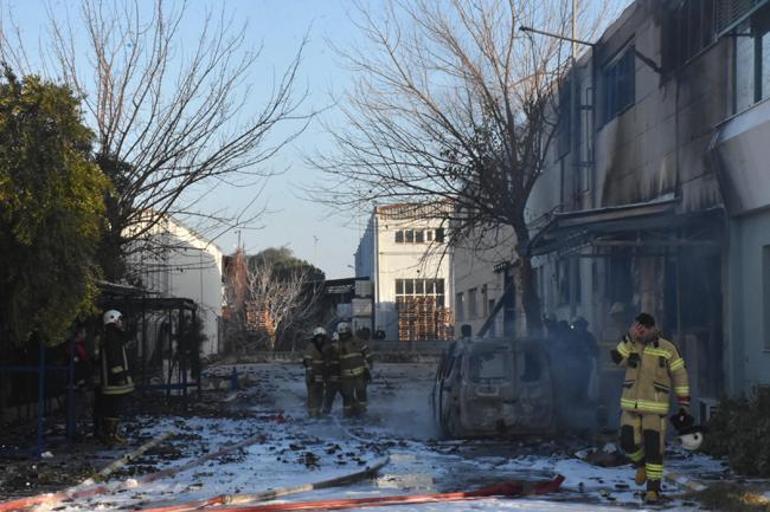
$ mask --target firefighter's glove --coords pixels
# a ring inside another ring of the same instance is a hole
[[[614,349],[610,351],[610,356],[612,360],[615,364],[619,364],[623,361],[623,357],[618,350]]]
[[[691,416],[685,408],[680,408],[678,412],[674,415],[670,417],[670,421],[679,434],[682,435],[691,432],[694,426],[695,421],[693,416]]]
[[[634,352],[628,356],[628,365],[633,368],[637,368],[641,362],[641,359],[638,353]]]

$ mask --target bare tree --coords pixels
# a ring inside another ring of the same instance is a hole
[[[271,350],[281,347],[295,350],[297,331],[307,330],[308,324],[316,315],[317,300],[320,296],[318,283],[312,282],[310,270],[305,267],[287,275],[279,272],[274,263],[267,263],[250,270],[248,282],[247,322],[251,323],[256,322],[265,336],[266,347]]]
[[[422,210],[428,204],[438,205],[434,216],[446,220],[449,228],[446,248],[507,225],[515,232],[516,291],[530,330],[541,327],[541,315],[528,248],[530,237],[525,216],[526,201],[545,165],[558,117],[554,91],[568,61],[568,47],[558,38],[533,37],[518,30],[524,24],[555,33],[568,33],[572,15],[566,2],[542,2],[538,0],[448,0],[444,2],[390,0],[381,13],[360,7],[358,27],[368,44],[337,51],[357,75],[357,82],[342,103],[344,127],[327,127],[336,145],[332,152],[308,158],[324,175],[325,188],[313,197],[335,206],[361,207],[383,202],[412,203]],[[590,15],[584,8],[575,14],[584,27]],[[453,205],[446,214],[446,203]]]
[[[249,213],[252,205],[240,212],[199,212],[195,205],[202,195],[213,193],[220,184],[258,187],[274,172],[261,166],[306,128],[309,116],[298,111],[307,93],[295,89],[304,41],[284,70],[273,78],[272,91],[252,108],[252,83],[269,75],[257,66],[260,52],[244,49],[245,26],[236,25],[222,12],[218,15],[208,14],[194,38],[182,29],[188,4],[170,4],[163,0],[155,0],[149,12],[140,1],[82,0],[79,18],[73,21],[50,13],[50,36],[43,46],[49,72],[65,80],[83,99],[87,118],[97,134],[96,160],[115,185],[106,200],[108,221],[103,247],[106,276],[120,278],[123,268],[109,264],[121,261],[128,251],[144,250],[158,239],[145,236],[168,214],[206,220],[212,234],[251,222],[261,212]],[[20,59],[24,54],[5,38],[2,49],[7,57]],[[291,125],[276,138],[278,125]],[[87,35],[88,47],[78,44]]]

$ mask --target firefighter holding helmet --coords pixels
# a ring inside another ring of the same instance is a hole
[[[693,420],[689,414],[690,392],[685,362],[675,344],[661,337],[652,315],[643,313],[637,316],[628,332],[611,352],[611,357],[616,364],[626,369],[621,400],[621,415],[620,445],[637,468],[635,481],[639,486],[646,482],[645,503],[655,503],[661,500],[661,482],[663,475],[663,455],[665,451],[665,435],[670,396],[675,395],[680,408],[675,418],[683,418],[691,425]],[[675,420],[674,425],[681,431]]]

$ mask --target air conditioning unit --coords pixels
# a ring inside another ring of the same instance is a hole
[[[699,398],[697,401],[697,407],[698,419],[701,424],[708,423],[716,413],[718,408],[718,400],[713,398]]]

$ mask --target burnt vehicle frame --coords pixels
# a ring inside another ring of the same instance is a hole
[[[493,339],[459,340],[453,342],[443,351],[435,374],[431,396],[431,404],[434,423],[446,438],[508,437],[545,434],[554,431],[556,412],[554,382],[548,353],[542,340],[532,339]]]

